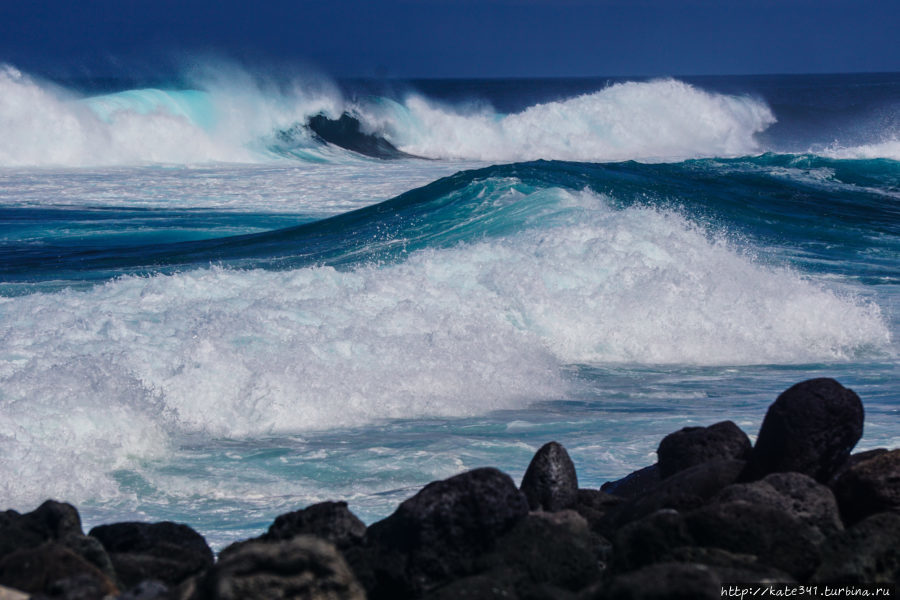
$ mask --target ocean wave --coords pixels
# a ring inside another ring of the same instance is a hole
[[[340,99],[323,83],[317,82],[312,93],[304,92],[301,85],[274,88],[238,70],[219,72],[203,81],[196,90],[137,89],[86,97],[52,84],[42,82],[10,66],[0,66],[0,128],[5,133],[0,140],[0,167],[53,166],[76,167],[160,163],[164,164],[245,163],[270,161],[278,156],[270,148],[280,130],[318,113],[341,113]],[[317,161],[329,160],[335,154],[308,137],[295,140],[281,152],[298,159]]]
[[[895,138],[879,142],[854,146],[843,146],[838,144],[834,144],[823,150],[818,151],[817,153],[827,157],[838,159],[872,159],[885,158],[900,161],[900,139]]]
[[[593,162],[615,161],[631,159],[657,162],[699,157],[734,156],[758,152],[759,146],[754,136],[776,121],[765,102],[748,97],[709,93],[684,82],[668,79],[645,82],[630,82],[615,84],[596,92],[560,101],[537,104],[515,114],[500,114],[489,108],[466,109],[442,105],[419,95],[410,95],[403,103],[385,102],[376,109],[368,109],[367,120],[375,123],[396,146],[409,153],[432,158],[462,158],[501,162],[542,159],[571,160]]]
[[[619,83],[589,94],[554,102],[537,104],[513,114],[502,114],[487,106],[477,110],[447,105],[414,93],[401,98],[367,97],[349,101],[325,79],[306,80],[276,85],[232,67],[216,67],[197,79],[196,89],[134,89],[88,97],[40,81],[8,65],[0,68],[0,124],[5,134],[0,142],[0,166],[86,166],[147,164],[198,164],[216,162],[264,162],[288,158],[305,162],[346,161],[367,154],[381,158],[402,158],[411,155],[429,158],[498,161],[541,159],[600,161],[633,159],[651,161],[748,154],[759,150],[754,136],[775,121],[770,109],[761,100],[706,92],[684,82],[673,80]]]
[[[285,434],[378,422],[384,419],[477,414],[565,396],[570,384],[562,372],[569,364],[726,365],[841,361],[889,351],[890,331],[877,304],[826,288],[791,269],[763,265],[726,239],[671,210],[636,205],[620,209],[604,195],[556,188],[529,190],[509,184],[484,202],[541,226],[500,229],[497,236],[424,247],[395,262],[380,265],[366,262],[344,269],[318,265],[279,271],[208,268],[148,277],[125,276],[83,292],[66,291],[1,299],[0,432],[6,450],[0,460],[4,496],[16,506],[50,495],[77,501],[117,494],[114,470],[160,456],[186,436],[234,438]],[[27,468],[28,488],[15,485]],[[515,215],[519,206],[531,214]]]

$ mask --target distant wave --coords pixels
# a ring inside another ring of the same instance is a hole
[[[366,115],[381,127],[398,147],[412,154],[436,158],[463,158],[499,162],[542,159],[553,159],[597,162],[626,160],[661,161],[700,157],[744,155],[760,151],[754,136],[776,121],[772,112],[762,101],[751,98],[709,93],[681,81],[669,79],[646,82],[618,83],[596,92],[561,101],[534,105],[519,113],[499,114],[489,108],[467,110],[438,104],[422,96],[412,95],[402,103],[385,101]]]
[[[8,65],[0,68],[0,126],[5,134],[0,141],[0,166],[83,166],[158,163],[261,162],[286,158],[311,162],[352,160],[353,154],[397,159],[411,155],[440,159],[455,158],[505,162],[540,158],[589,161],[636,159],[649,161],[746,154],[759,150],[753,136],[775,121],[765,103],[751,98],[709,93],[682,82],[671,80],[616,84],[594,93],[556,102],[538,104],[514,114],[501,114],[488,107],[475,110],[445,105],[415,93],[398,100],[380,97],[349,102],[326,84],[307,91],[301,86],[268,86],[239,71],[218,74],[193,90],[136,89],[88,97],[39,81]]]
[[[39,81],[10,66],[0,66],[0,129],[4,134],[0,139],[0,166],[94,166],[156,163],[173,164],[195,164],[217,162],[249,163],[271,160],[277,156],[269,147],[279,131],[318,113],[340,115],[343,109],[338,95],[320,91],[308,95],[298,88],[270,89],[244,73],[237,72],[208,81],[198,90],[135,89],[85,98],[71,91]],[[304,140],[293,139],[291,147],[278,150],[299,159],[328,160],[329,150],[307,136]]]
[[[886,158],[900,161],[900,139],[895,138],[889,140],[867,144],[852,146],[843,146],[835,144],[818,153],[824,156],[841,159],[865,159]]]
[[[463,416],[565,397],[571,384],[563,372],[571,364],[718,365],[826,363],[892,356],[890,313],[854,288],[830,285],[814,275],[866,271],[873,281],[896,282],[896,201],[867,188],[895,179],[898,165],[884,161],[847,161],[805,156],[767,155],[751,159],[703,160],[672,164],[622,163],[599,165],[538,161],[462,172],[378,204],[305,225],[258,234],[140,248],[115,247],[91,256],[81,252],[60,258],[60,248],[36,248],[32,264],[15,248],[22,272],[0,259],[0,278],[63,278],[70,269],[109,269],[117,276],[79,293],[71,290],[0,298],[2,412],[0,422],[2,490],[14,505],[38,502],[49,491],[73,500],[114,498],[121,490],[114,472],[165,457],[186,436],[234,438],[285,434],[432,415]],[[166,274],[128,275],[146,262],[182,265]]]
[[[537,103],[512,113],[501,113],[487,103],[450,104],[414,92],[383,96],[346,97],[325,78],[274,84],[233,67],[214,67],[194,83],[196,89],[133,89],[87,97],[39,80],[8,66],[0,66],[0,167],[234,163],[264,163],[274,161],[353,163],[361,160],[422,158],[482,161],[496,163],[535,160],[678,162],[687,159],[754,155],[771,150],[763,141],[778,117],[764,100],[754,96],[711,92],[675,79],[615,83],[593,92],[554,101]],[[884,139],[808,149],[831,158],[885,158],[900,160],[900,146],[894,132]],[[838,121],[853,115],[838,115]],[[792,146],[790,152],[806,148]]]

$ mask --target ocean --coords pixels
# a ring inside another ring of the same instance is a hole
[[[175,520],[196,527],[215,548],[262,532],[277,515],[321,501],[343,499],[367,524],[384,517],[425,484],[479,466],[497,466],[519,481],[537,447],[554,439],[568,448],[583,487],[595,487],[652,463],[661,437],[682,427],[732,419],[754,438],[768,405],[789,385],[811,377],[832,376],[861,395],[867,413],[859,449],[900,446],[898,339],[900,328],[900,74],[810,75],[647,78],[336,81],[320,76],[257,74],[219,63],[165,80],[104,79],[48,81],[6,65],[0,68],[0,494],[3,507],[27,512],[49,497],[77,504],[87,526],[123,520]]]

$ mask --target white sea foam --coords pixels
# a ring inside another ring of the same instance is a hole
[[[39,81],[8,65],[0,65],[0,153],[0,166],[75,166],[122,165],[152,163],[191,164],[218,162],[260,162],[274,159],[265,146],[281,128],[288,128],[316,113],[341,114],[340,98],[323,83],[311,86],[312,92],[306,93],[301,84],[274,89],[236,69],[222,68],[198,85],[202,91],[133,90],[108,95],[84,98],[56,86]],[[318,148],[315,158],[322,160],[329,156],[329,149]]]
[[[325,267],[280,272],[203,269],[169,276],[125,277],[89,290],[0,299],[0,428],[4,451],[0,458],[0,491],[10,505],[27,507],[50,495],[77,502],[116,494],[115,469],[165,455],[182,436],[219,437],[266,436],[432,415],[468,415],[566,396],[568,385],[559,368],[570,363],[669,363],[695,365],[786,363],[841,360],[888,347],[890,334],[878,307],[822,288],[791,271],[763,266],[675,213],[637,207],[616,211],[595,194],[544,190],[536,201],[557,203],[564,208],[549,226],[498,239],[418,252],[400,264],[341,271]]]
[[[818,153],[828,157],[840,159],[871,159],[886,158],[900,161],[900,139],[895,138],[856,146],[846,146],[835,144]]]
[[[710,93],[680,81],[667,79],[647,82],[629,82],[612,85],[600,91],[561,101],[535,105],[519,113],[503,115],[488,107],[466,109],[441,105],[416,94],[408,97],[403,104],[384,103],[367,115],[369,122],[377,123],[391,141],[406,152],[432,158],[457,158],[503,161],[550,159],[586,161],[613,161],[629,159],[659,161],[701,157],[742,155],[757,152],[759,148],[754,136],[776,121],[765,102],[751,98]]]
[[[314,169],[285,162],[263,165],[220,165],[171,167],[141,166],[64,169],[0,169],[0,206],[55,207],[90,207],[235,210],[260,213],[279,212],[321,216],[329,216],[385,200],[461,170],[482,165],[452,161],[382,161],[370,160],[316,165]]]
[[[233,67],[218,65],[199,76],[195,90],[178,91],[141,89],[85,98],[36,80],[8,65],[0,67],[0,166],[70,166],[127,165],[151,163],[194,164],[217,162],[266,162],[292,156],[302,160],[339,162],[359,159],[346,151],[318,143],[302,125],[310,116],[322,113],[334,119],[347,109],[361,117],[364,129],[385,136],[406,152],[430,158],[501,161],[552,159],[596,161],[634,159],[651,161],[746,154],[759,151],[754,135],[775,122],[771,111],[761,100],[706,92],[683,82],[672,80],[615,84],[601,91],[561,101],[535,105],[515,114],[501,115],[489,107],[474,110],[444,105],[415,94],[401,104],[388,99],[349,103],[324,79],[299,79],[289,85],[274,85]]]

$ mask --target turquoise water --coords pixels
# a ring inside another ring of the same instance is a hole
[[[78,503],[88,524],[135,518],[189,522],[217,546],[264,529],[277,514],[326,499],[344,499],[368,523],[384,516],[426,482],[478,466],[496,465],[518,480],[539,445],[555,439],[569,448],[583,486],[593,487],[653,462],[658,440],[679,427],[732,419],[753,436],[776,394],[801,379],[831,375],[860,393],[867,410],[863,448],[898,445],[897,333],[900,322],[900,166],[895,124],[900,78],[883,75],[785,78],[721,78],[717,80],[414,82],[390,96],[373,84],[319,86],[315,93],[270,94],[265,87],[212,85],[201,90],[116,90],[101,96],[68,97],[7,67],[0,80],[6,95],[28,94],[32,102],[0,113],[9,135],[0,144],[0,471],[7,506],[26,511],[49,496]],[[361,134],[377,137],[416,157],[380,161],[322,141],[303,124],[313,114],[353,116]],[[17,110],[30,110],[71,126],[16,132]]]

